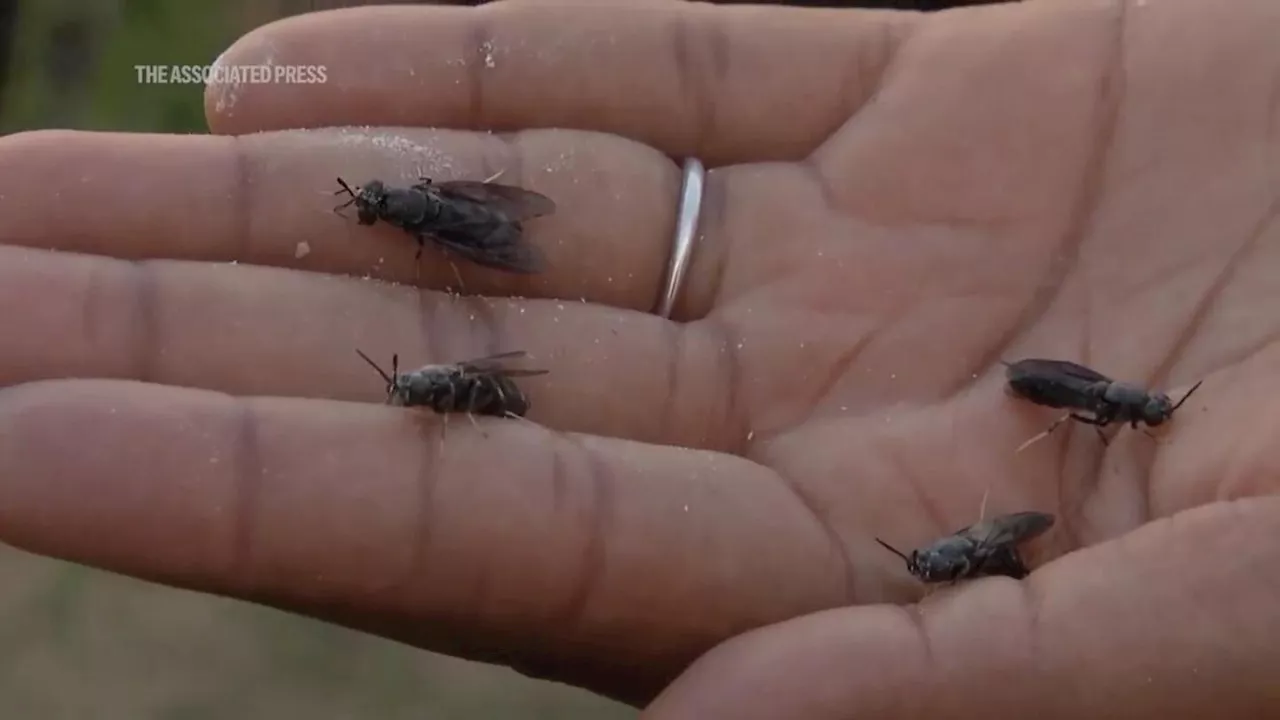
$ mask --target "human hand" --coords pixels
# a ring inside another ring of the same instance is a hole
[[[1033,3],[928,16],[656,3],[624,6],[503,4],[480,8],[368,8],[294,18],[247,35],[221,61],[327,66],[327,84],[209,89],[210,138],[38,132],[1,141],[0,233],[6,327],[0,394],[0,538],[22,548],[167,583],[241,597],[644,703],[710,648],[649,710],[653,717],[1048,716],[1168,716],[1274,708],[1277,616],[1269,576],[1279,557],[1265,394],[1279,383],[1265,292],[1274,269],[1276,21],[1265,3]],[[357,228],[330,215],[332,178],[486,177],[497,172],[557,200],[559,212],[527,226],[552,268],[543,277],[513,278],[458,262],[467,290],[501,300],[450,297],[449,263],[425,254],[422,291],[357,279],[414,280],[413,243],[389,228]],[[1126,430],[1105,451],[1091,432],[1064,428],[1019,456],[1012,450],[1055,416],[1004,395],[998,359],[1032,355],[1079,359],[1120,379],[1207,381],[1158,443]],[[378,406],[383,385],[352,351],[417,364],[522,348],[552,374],[527,383],[534,422],[451,423],[446,442],[407,411]],[[1022,583],[997,578],[963,585],[913,606],[923,591],[873,538],[913,548],[974,521],[985,491],[989,514],[1032,509],[1059,515],[1033,562],[1053,561]],[[679,171],[666,157],[693,154],[712,165],[695,259],[673,324],[649,314],[667,260]],[[227,134],[352,124],[370,129]]]

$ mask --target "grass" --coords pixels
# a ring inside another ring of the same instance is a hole
[[[205,132],[201,86],[196,84],[140,84],[135,65],[209,65],[242,31],[232,20],[238,5],[207,0],[140,0],[83,2],[79,0],[22,0],[19,7],[13,59],[5,83],[0,129],[7,133],[29,129],[59,127],[80,129],[185,133]]]

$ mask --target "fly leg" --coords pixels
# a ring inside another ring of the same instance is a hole
[[[449,264],[454,277],[458,284],[458,292],[453,294],[460,294],[465,292],[465,285],[457,265],[449,254],[445,252],[445,258]],[[420,266],[420,259],[424,251],[426,243],[424,238],[418,237],[419,247],[415,256],[415,263],[417,267],[418,278],[420,278],[421,267]],[[446,287],[446,291],[451,291],[451,288]]]
[[[415,254],[415,287],[421,287],[421,265],[420,260],[425,246],[425,242],[421,237],[417,237],[418,248]]]
[[[487,433],[479,424],[475,417],[474,412],[477,406],[476,395],[476,391],[473,386],[472,391],[469,395],[467,406],[465,410],[467,416],[473,426],[484,438],[488,439]]]
[[[441,413],[440,438],[440,443],[439,456],[443,457],[449,419],[449,415],[454,409],[456,403],[455,390],[451,387],[448,395],[440,405],[445,411]]]
[[[1011,567],[1013,571],[1009,576],[1020,580],[1028,576],[1030,572],[1022,558],[1020,551],[1016,547],[1011,549]]]
[[[489,434],[481,427],[473,412],[472,413],[469,409],[466,414],[473,427],[484,437],[487,439]]]
[[[426,240],[421,237],[417,237],[418,248],[415,254],[415,286],[421,286],[421,260],[426,244]],[[450,258],[446,258],[458,283],[459,293],[465,292],[465,287],[459,270],[455,262]],[[445,289],[450,291],[450,288]]]
[[[1020,453],[1028,447],[1037,442],[1047,437],[1059,426],[1067,420],[1073,417],[1073,414],[1066,414],[1056,420],[1044,431],[1032,437],[1019,446],[1015,451],[1015,454]]]
[[[439,457],[443,457],[447,432],[447,427],[449,423],[449,414],[446,413],[441,415],[440,430],[440,436],[439,449],[438,453]]]
[[[435,424],[431,422],[436,413],[432,412],[430,408],[424,407],[414,407],[409,410],[414,413],[414,422],[424,434],[429,430],[428,424]]]
[[[981,569],[981,564],[974,559],[967,559],[962,567],[954,572],[951,577],[946,583],[946,588],[952,588],[963,580],[975,577]]]
[[[509,400],[502,386],[501,381],[495,381],[494,386],[494,391],[498,397],[500,406],[503,408],[502,413],[504,417],[527,421],[527,419],[505,409],[509,406]]]
[[[1085,424],[1093,426],[1104,447],[1109,446],[1109,441],[1101,429],[1111,423],[1113,419],[1109,416],[1091,417],[1076,413],[1072,413],[1068,416],[1072,419]]]
[[[459,294],[465,292],[465,285],[459,270],[455,262],[450,257],[448,260],[452,271],[458,283],[459,290]]]

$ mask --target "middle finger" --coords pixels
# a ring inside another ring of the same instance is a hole
[[[502,171],[496,182],[517,185],[549,196],[558,206],[554,214],[526,222],[524,236],[546,254],[548,269],[540,275],[523,276],[485,269],[460,259],[452,259],[467,294],[570,298],[641,310],[652,308],[668,257],[680,179],[679,167],[653,149],[615,136],[577,131],[532,131],[510,135],[420,129],[351,128],[266,133],[239,137],[183,136],[47,131],[24,133],[0,140],[0,162],[8,170],[0,180],[0,243],[136,258],[230,261],[287,267],[459,289],[451,259],[429,246],[415,268],[416,241],[404,231],[384,225],[358,226],[350,209],[346,219],[331,212],[343,199],[334,195],[338,176],[355,185],[379,178],[390,185],[409,186],[420,178],[482,180]]]
[[[265,267],[176,261],[128,261],[0,245],[0,316],[7,318],[0,361],[0,386],[61,377],[117,378],[216,390],[238,395],[267,395],[382,402],[385,384],[354,352],[358,348],[383,365],[397,352],[403,372],[428,363],[456,362],[498,352],[525,350],[530,355],[521,366],[551,371],[545,376],[516,380],[531,399],[530,419],[553,428],[653,442],[722,449],[730,443],[723,429],[729,391],[715,369],[723,344],[700,324],[681,326],[648,314],[574,301],[496,299],[458,296],[377,282]]]

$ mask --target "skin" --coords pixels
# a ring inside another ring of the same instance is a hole
[[[164,583],[257,601],[469,658],[498,662],[645,706],[644,718],[1109,718],[1254,717],[1280,713],[1278,446],[1280,317],[1273,288],[1280,271],[1280,17],[1269,0],[1036,1],[925,16],[664,2],[365,8],[293,18],[249,33],[222,57],[225,64],[327,65],[326,84],[211,86],[206,98],[212,137],[36,132],[0,139],[0,310],[0,539],[21,548]],[[527,225],[552,268],[542,277],[514,277],[457,262],[469,298],[450,297],[451,267],[429,248],[415,289],[414,244],[393,229],[333,217],[332,179],[485,178],[497,172],[557,200],[559,212]],[[1002,393],[1002,358],[1064,357],[1178,396],[1198,378],[1207,383],[1153,439],[1123,428],[1106,449],[1090,429],[1069,423],[1019,455],[1012,451],[1057,415]],[[524,348],[549,375],[526,380],[534,422],[453,420],[442,444],[437,419],[381,405],[383,385],[352,349],[414,365]],[[914,549],[975,521],[985,492],[988,514],[1032,509],[1057,515],[1055,529],[1026,547],[1031,577],[984,579],[929,594],[873,538]],[[691,154],[709,163],[702,233],[673,322],[650,315],[668,257],[680,168],[668,158]]]

